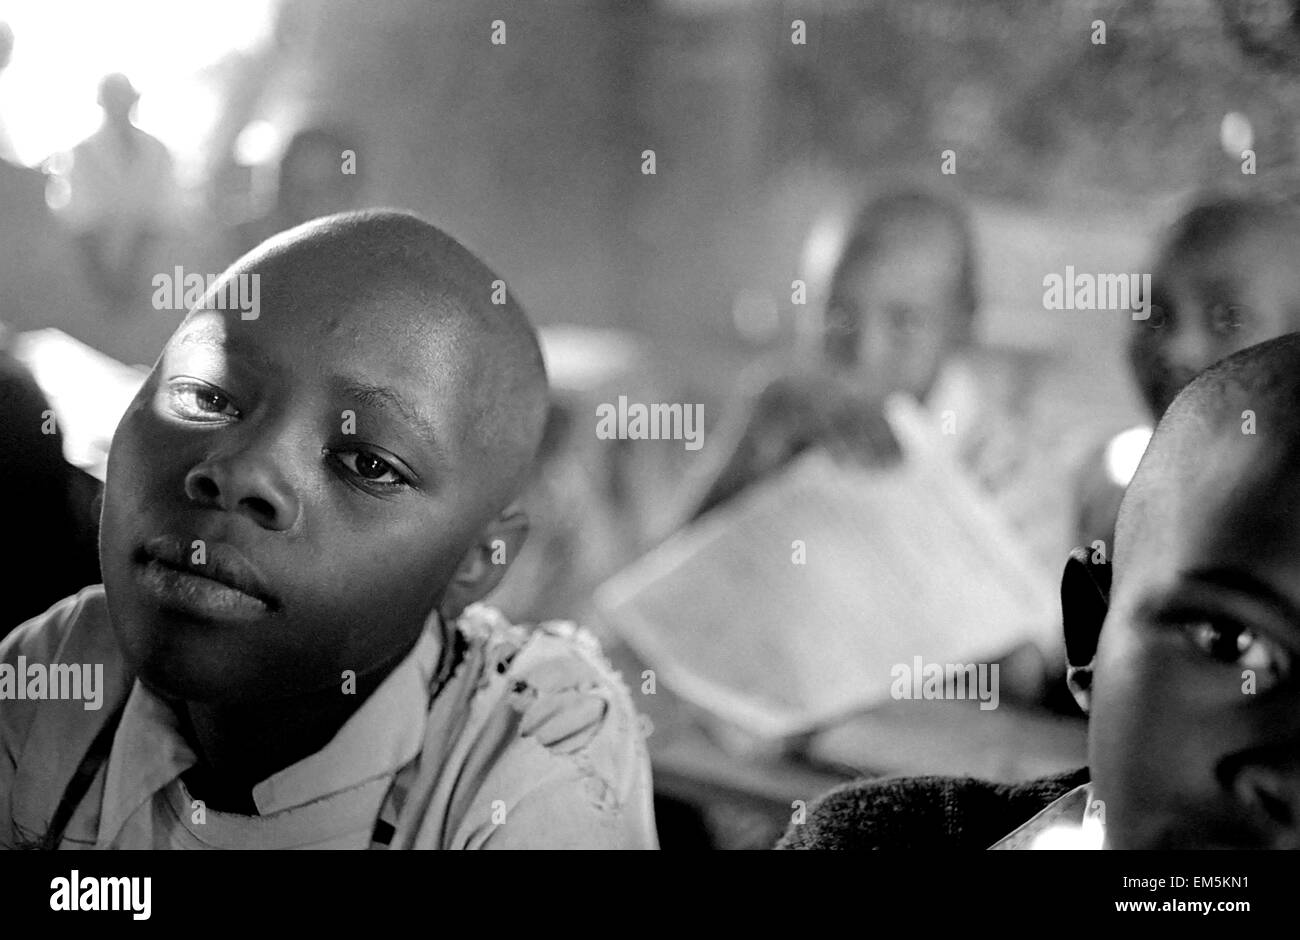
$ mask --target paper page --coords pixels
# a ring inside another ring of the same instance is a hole
[[[986,662],[1027,640],[1044,642],[1059,625],[1056,591],[1024,558],[1012,534],[929,435],[934,424],[914,405],[892,404],[889,417],[907,457],[900,465],[878,469],[841,467],[819,450],[804,456],[775,479],[761,483],[653,551],[602,586],[594,599],[605,617],[673,691],[761,737],[780,736],[811,730],[889,698],[895,664]]]

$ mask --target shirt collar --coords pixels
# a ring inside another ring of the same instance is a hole
[[[196,756],[181,733],[177,716],[166,702],[151,692],[137,679],[133,685],[116,732],[107,764],[98,838],[101,845],[115,837],[133,813],[155,793],[196,763]]]
[[[428,707],[428,693],[442,646],[435,629],[425,628],[409,655],[393,670],[323,749],[276,773],[255,786],[251,795],[260,815],[267,815],[351,788],[379,776],[390,775],[418,754],[424,733],[424,716]]]
[[[418,754],[423,736],[429,688],[439,661],[444,633],[439,616],[432,615],[413,648],[344,724],[325,747],[263,780],[253,788],[252,798],[260,815],[267,815],[317,800],[394,772]],[[113,841],[130,817],[147,801],[197,762],[196,755],[181,733],[179,719],[169,704],[136,681],[128,699],[107,764],[99,836],[100,845]]]
[[[1100,849],[1105,846],[1104,811],[1101,801],[1094,799],[1091,783],[1085,783],[1070,791],[1050,804],[1032,818],[990,847],[994,849],[1022,850],[1059,849]]]

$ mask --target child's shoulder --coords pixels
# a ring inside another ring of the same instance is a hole
[[[456,625],[470,645],[480,647],[484,658],[484,676],[480,685],[498,685],[516,706],[526,706],[530,700],[562,698],[596,692],[604,693],[612,704],[623,705],[629,702],[626,686],[605,658],[596,639],[590,632],[570,621],[549,621],[534,625],[513,624],[497,609],[477,603],[466,609]]]
[[[511,739],[542,763],[559,757],[564,764],[576,760],[585,771],[595,772],[611,781],[637,774],[644,755],[639,720],[626,685],[609,664],[593,634],[569,621],[550,621],[535,625],[512,625],[496,610],[479,604],[469,608],[458,623],[462,633],[477,650],[482,663],[476,693],[485,727],[510,728]],[[488,719],[487,715],[513,716],[503,725]]]
[[[27,621],[0,640],[0,756],[10,762],[10,771],[20,763],[20,756],[29,742],[56,750],[62,770],[74,770],[84,745],[125,694],[131,680],[111,629],[102,585],[95,585],[61,600],[44,613]],[[46,675],[48,667],[57,663],[102,667],[103,681],[97,688],[101,696],[93,709],[87,700],[52,696],[55,692],[42,681],[27,684],[32,675]],[[63,771],[47,763],[43,768],[42,785],[47,785]],[[6,780],[0,779],[0,792],[6,788]],[[6,768],[0,765],[1,778]]]
[[[43,613],[28,620],[0,640],[0,661],[13,665],[20,654],[32,662],[88,662],[87,654],[102,653],[105,646],[116,646],[111,633],[103,585],[93,585],[60,600]]]
[[[474,604],[456,623],[469,649],[456,673],[471,703],[439,772],[453,782],[456,793],[446,794],[449,815],[445,828],[452,836],[428,843],[446,847],[650,847],[655,844],[649,764],[640,724],[626,685],[606,660],[592,634],[568,621],[515,626],[493,608]]]

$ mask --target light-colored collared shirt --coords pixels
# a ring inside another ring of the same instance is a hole
[[[125,703],[107,756],[63,831],[62,848],[368,848],[380,820],[394,848],[656,848],[648,758],[627,690],[605,662],[592,638],[570,624],[552,623],[529,629],[510,625],[493,609],[476,604],[455,623],[468,651],[431,701],[429,693],[439,662],[444,627],[434,616],[412,650],[321,750],[267,778],[253,789],[256,817],[216,812],[189,794],[181,775],[197,761],[172,708],[128,674],[111,638],[102,586],[65,600],[0,643],[0,662],[80,662],[85,654],[105,659],[104,708],[87,712],[81,702],[0,701],[0,846],[40,837],[97,727],[106,724],[114,704]]]
[[[1029,850],[1062,849],[1082,850],[1101,849],[1105,846],[1104,811],[1100,800],[1094,800],[1091,783],[1079,786],[1054,801],[1025,823],[989,848],[999,850]]]

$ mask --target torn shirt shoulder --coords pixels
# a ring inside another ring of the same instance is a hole
[[[593,635],[569,622],[550,622],[531,627],[512,625],[494,608],[477,604],[467,609],[456,625],[472,649],[468,659],[480,661],[467,726],[453,750],[460,792],[450,798],[447,836],[455,847],[604,847],[651,848],[655,846],[650,767],[638,717],[625,684],[605,659]]]

